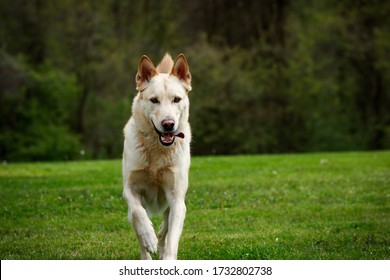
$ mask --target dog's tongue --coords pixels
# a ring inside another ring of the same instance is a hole
[[[161,136],[162,140],[164,143],[168,143],[173,142],[175,136],[179,137],[180,138],[184,138],[184,134],[181,132],[177,132],[175,133],[163,133]]]
[[[162,138],[163,142],[168,143],[172,142],[174,137],[174,135],[169,133],[164,133],[163,135],[162,133]]]
[[[177,132],[179,133],[175,133],[175,137],[176,136],[180,138],[183,138],[184,140],[184,134],[181,132]]]

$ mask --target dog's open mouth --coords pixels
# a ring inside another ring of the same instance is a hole
[[[165,146],[169,146],[173,144],[175,140],[175,137],[183,138],[184,140],[184,134],[181,132],[174,131],[172,132],[162,132],[158,130],[152,121],[153,126],[156,132],[159,136],[159,140],[161,144]]]

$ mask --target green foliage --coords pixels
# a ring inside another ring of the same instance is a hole
[[[28,119],[37,118],[34,122],[37,126],[50,127],[58,137],[46,137],[36,148],[49,155],[53,145],[68,146],[64,143],[50,143],[56,138],[83,148],[88,158],[118,158],[121,154],[123,137],[122,129],[130,114],[131,100],[135,93],[134,77],[140,56],[146,53],[156,64],[167,50],[174,56],[182,52],[188,57],[193,78],[193,90],[191,94],[191,121],[194,134],[193,154],[236,154],[341,150],[390,149],[390,56],[390,2],[382,0],[368,1],[258,1],[190,1],[185,5],[179,0],[160,1],[154,0],[129,1],[125,0],[105,0],[35,1],[5,0],[0,3],[0,39],[2,56],[8,57],[0,65],[21,63],[19,57],[23,57],[23,67],[3,67],[1,72],[0,97],[7,107],[1,114],[7,117],[0,120],[4,139],[1,143],[1,160],[31,160],[44,157],[29,157],[23,148],[9,148],[10,143],[18,143],[14,126],[8,125],[8,119],[15,119],[12,102],[20,104],[27,102],[25,89],[40,79],[58,78],[57,87],[62,83],[61,75],[70,79],[64,82],[72,88],[62,87],[63,93],[69,90],[66,110],[61,110],[63,115],[52,124],[29,109],[24,113]],[[40,102],[40,112],[50,111],[50,103],[56,101]],[[24,130],[20,137],[36,138],[35,130]],[[55,152],[48,159],[74,158],[75,157]],[[48,76],[39,78],[31,72]],[[36,106],[24,103],[23,108]],[[51,88],[40,88],[47,93]]]
[[[36,70],[31,69],[22,62],[2,54],[2,71],[14,71],[23,83],[11,84],[7,85],[13,90],[5,90],[0,97],[2,106],[0,116],[2,120],[0,128],[0,148],[1,158],[13,161],[18,160],[38,160],[75,159],[80,150],[78,137],[70,131],[67,125],[69,114],[74,105],[74,97],[79,90],[75,78],[53,69],[48,65],[43,65]]]
[[[292,155],[213,157],[194,157],[192,161],[189,189],[186,197],[187,211],[185,225],[179,247],[179,259],[336,259],[379,259],[388,260],[390,256],[390,209],[388,204],[390,177],[390,152],[368,152],[364,153],[327,153]],[[127,208],[122,196],[121,161],[86,161],[58,163],[9,164],[0,166],[0,258],[5,259],[139,259],[138,242],[127,220]],[[161,216],[153,219],[156,230],[161,222]]]

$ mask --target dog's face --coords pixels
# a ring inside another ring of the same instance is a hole
[[[159,137],[160,143],[165,146],[169,146],[173,144],[176,137],[184,138],[184,134],[180,130],[181,123],[188,121],[189,107],[189,102],[188,93],[191,89],[191,76],[186,58],[182,55],[179,55],[174,63],[171,58],[166,56],[164,60],[171,60],[164,63],[171,64],[168,68],[163,71],[171,70],[169,73],[158,73],[159,65],[156,69],[148,57],[143,56],[138,67],[138,72],[136,77],[137,87],[139,91],[139,96],[144,116],[149,120],[156,133],[156,137]]]

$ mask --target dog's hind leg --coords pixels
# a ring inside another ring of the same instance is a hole
[[[160,226],[157,237],[158,237],[158,240],[159,256],[161,260],[164,256],[166,240],[166,238],[168,230],[169,209],[169,208],[164,212],[163,217],[163,221]]]

